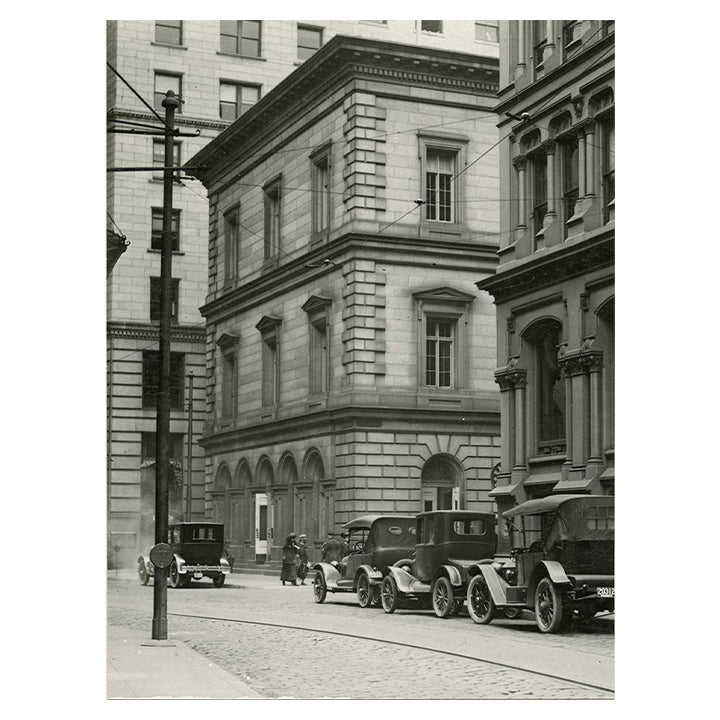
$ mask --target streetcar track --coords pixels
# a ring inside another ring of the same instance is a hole
[[[570,683],[574,685],[610,693],[614,695],[614,689],[599,685],[541,671],[452,651],[395,640],[391,640],[346,632],[263,621],[181,613],[167,612],[168,616],[205,620],[209,620],[268,627],[297,630],[375,642],[383,644],[422,650],[447,656],[470,660],[537,676]]]

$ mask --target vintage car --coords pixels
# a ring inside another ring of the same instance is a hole
[[[379,569],[387,564],[391,564],[411,552],[415,541],[415,517],[396,515],[365,515],[356,518],[343,525],[349,553],[337,561],[314,564],[314,598],[317,603],[324,602],[328,592],[357,592],[358,603],[362,607],[380,606],[379,587],[382,578]]]
[[[465,600],[468,579],[467,570],[484,562],[492,562],[496,548],[495,514],[461,510],[439,510],[419,514],[416,519],[416,541],[414,557],[402,559],[382,568],[381,602],[386,613],[393,613],[401,601],[413,599],[418,601],[422,607],[432,607],[437,617],[446,618],[459,612]]]
[[[469,571],[472,576],[467,589],[468,612],[475,623],[484,624],[491,622],[497,609],[532,609],[541,632],[554,633],[567,625],[574,616],[586,621],[602,610],[614,611],[614,498],[609,496],[577,495],[554,495],[545,498],[529,500],[503,513],[511,538],[511,561],[502,563],[480,564]]]
[[[232,570],[225,551],[224,536],[224,525],[219,523],[201,522],[182,522],[168,526],[168,543],[172,546],[174,557],[168,569],[168,584],[173,588],[188,586],[193,579],[211,578],[215,587],[222,587],[226,577]],[[154,566],[148,554],[138,557],[138,575],[140,583],[146,585],[149,578],[154,576]]]

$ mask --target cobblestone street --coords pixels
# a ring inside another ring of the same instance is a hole
[[[612,667],[614,636],[612,620],[602,620],[587,628],[560,635],[540,635],[532,618],[512,621],[501,619],[488,626],[475,626],[466,614],[443,621],[428,611],[400,610],[389,616],[380,609],[360,609],[353,594],[330,595],[322,606],[313,601],[311,586],[282,587],[274,576],[232,574],[224,589],[216,589],[207,581],[195,583],[186,590],[168,590],[168,638],[182,642],[241,679],[266,698],[437,699],[564,698],[613,698],[612,692],[557,679],[556,675],[592,685]],[[140,587],[130,573],[122,573],[108,582],[108,624],[151,630],[152,586]],[[582,666],[590,668],[585,678],[576,677]],[[602,671],[597,678],[591,675],[594,664]],[[516,664],[536,672],[515,669]]]

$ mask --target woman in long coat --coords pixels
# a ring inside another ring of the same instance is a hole
[[[290,533],[286,539],[282,549],[282,560],[281,581],[284,586],[287,581],[292,585],[296,585],[296,568],[295,559],[298,552],[298,546],[295,541],[296,533]]]
[[[301,581],[301,585],[305,585],[305,579],[308,573],[308,556],[307,537],[305,534],[301,534],[298,539],[299,544],[298,551],[298,555],[296,559],[297,571],[297,576]]]

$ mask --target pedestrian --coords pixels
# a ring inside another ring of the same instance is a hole
[[[349,554],[349,548],[346,542],[335,537],[330,532],[328,535],[328,539],[322,546],[321,552],[322,562],[335,563],[340,561],[345,555]],[[340,536],[344,538],[344,534]]]
[[[296,559],[297,563],[297,575],[301,582],[301,586],[305,584],[305,579],[308,573],[308,558],[307,535],[301,534],[298,539],[298,554]]]
[[[297,584],[296,579],[296,567],[295,560],[298,550],[298,546],[296,542],[296,533],[292,532],[287,537],[282,549],[282,561],[281,580],[283,587],[287,581],[294,586]]]

